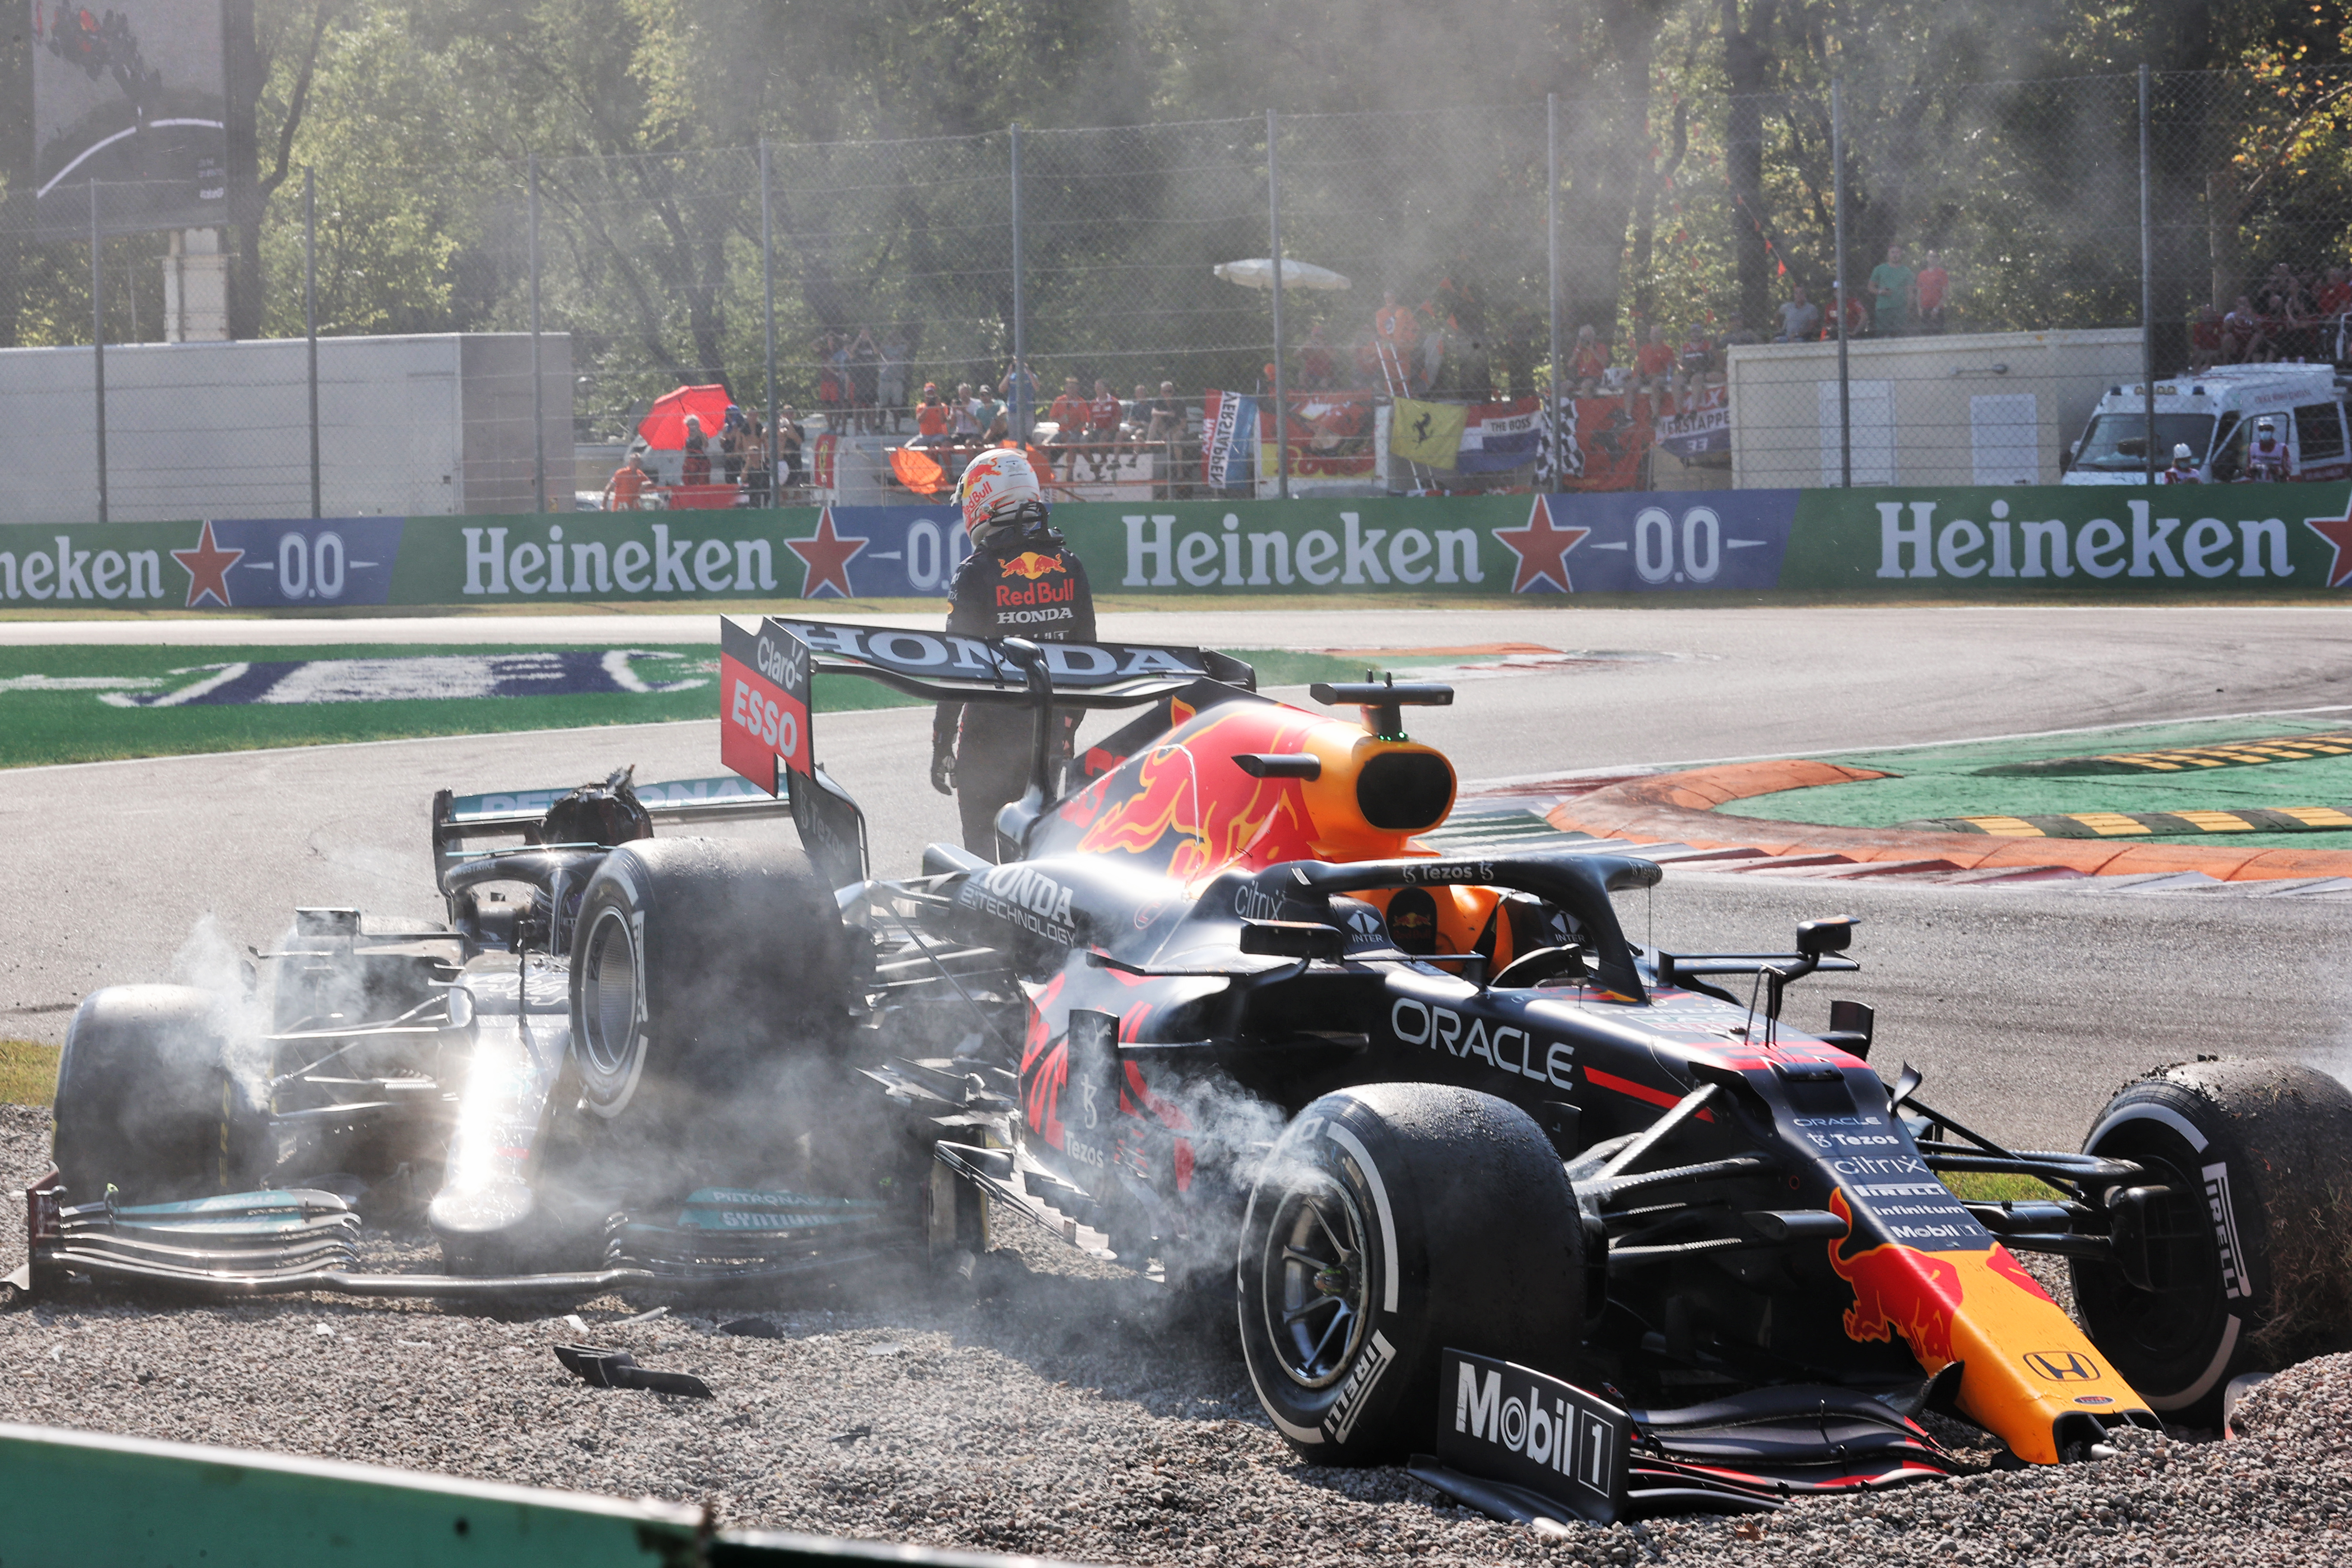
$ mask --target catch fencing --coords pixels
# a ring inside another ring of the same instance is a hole
[[[185,517],[191,468],[233,471],[201,510],[246,517],[562,509],[603,480],[650,401],[677,385],[720,384],[799,459],[772,494],[803,500],[824,489],[819,447],[908,443],[924,428],[924,386],[1005,397],[1008,429],[1032,429],[1074,379],[1099,478],[1108,450],[1164,500],[1248,493],[2053,482],[2095,399],[2108,387],[2231,356],[2335,359],[2347,303],[2326,274],[2352,260],[2352,77],[2312,70],[1958,84],[1854,79],[1793,93],[1531,101],[1405,113],[1300,115],[413,168],[329,165],[295,173],[222,231],[152,232],[152,190],[86,184],[86,225],[16,189],[0,208],[0,403],[32,453],[0,510],[22,519]],[[419,392],[386,391],[426,374],[336,354],[335,340],[511,334]],[[1212,393],[1285,409],[1282,433],[1210,474]],[[234,373],[163,342],[221,335],[286,342]],[[1399,437],[1398,399],[1441,412],[1418,440]],[[1179,418],[1148,419],[1165,383]]]

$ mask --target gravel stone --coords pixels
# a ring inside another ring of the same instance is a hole
[[[2189,1432],[2121,1434],[2116,1459],[2062,1468],[1996,1468],[1997,1449],[1965,1422],[1938,1422],[1938,1436],[1979,1466],[1974,1474],[1883,1493],[1798,1502],[1773,1516],[1685,1517],[1546,1532],[1484,1520],[1393,1469],[1338,1470],[1297,1463],[1257,1410],[1222,1304],[1177,1302],[1006,1217],[974,1295],[905,1276],[863,1279],[627,1323],[643,1307],[608,1297],[562,1314],[449,1310],[428,1304],[298,1299],[212,1308],[67,1300],[0,1315],[0,1420],[313,1455],[505,1482],[708,1505],[721,1523],[1104,1563],[1243,1568],[1362,1563],[1727,1564],[1804,1568],[1892,1555],[1945,1564],[2329,1564],[2345,1560],[2352,1518],[2352,1354],[2314,1360],[2259,1385],[2236,1408],[2233,1441]],[[587,1387],[557,1366],[550,1347],[580,1337],[572,1314],[593,1342],[625,1348],[644,1364],[702,1376],[718,1395],[708,1401]],[[0,1179],[16,1190],[47,1167],[47,1113],[0,1106]],[[371,1266],[432,1268],[433,1252],[413,1236],[369,1234]],[[21,1204],[0,1210],[0,1273],[22,1261]],[[779,1337],[724,1330],[752,1315]],[[2055,1294],[2064,1270],[2026,1260]]]

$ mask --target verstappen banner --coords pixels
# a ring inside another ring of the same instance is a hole
[[[1208,437],[1203,444],[1204,479],[1213,485],[1232,489],[1248,483],[1251,478],[1247,457],[1252,444],[1239,437],[1245,420],[1252,428],[1257,427],[1255,397],[1223,392],[1210,392],[1204,400],[1204,415],[1208,426]]]
[[[1099,590],[1144,595],[1381,594],[1460,596],[1782,591],[1836,596],[1988,598],[2352,593],[2352,488],[2344,484],[2126,487],[1965,487],[1562,493],[1462,497],[1055,503],[1052,513]],[[952,506],[933,505],[659,513],[213,521],[110,524],[0,524],[0,610],[229,612],[579,603],[700,602],[722,605],[942,597],[970,548]],[[1014,564],[1001,586],[1046,608],[1068,592],[1064,576],[1034,561]],[[1587,405],[1622,414],[1621,399],[1579,405],[1587,480],[1601,464]]]

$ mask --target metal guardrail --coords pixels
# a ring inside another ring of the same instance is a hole
[[[152,1568],[300,1563],[319,1568],[434,1568],[437,1564],[494,1563],[504,1568],[606,1568],[607,1564],[690,1568],[845,1568],[870,1564],[905,1564],[921,1568],[1044,1568],[1046,1561],[778,1532],[719,1531],[701,1509],[411,1473],[348,1463],[0,1423],[0,1465],[11,1500],[0,1530],[0,1556],[14,1568]]]

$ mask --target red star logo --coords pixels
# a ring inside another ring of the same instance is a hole
[[[1538,584],[1556,592],[1573,593],[1573,586],[1564,557],[1586,539],[1592,531],[1580,527],[1557,528],[1552,521],[1547,497],[1539,494],[1535,497],[1527,526],[1517,530],[1493,529],[1493,537],[1515,552],[1519,562],[1511,592],[1524,594]]]
[[[2346,517],[2338,519],[2307,519],[2305,525],[2329,544],[2334,553],[2326,578],[2326,586],[2334,590],[2352,580],[2352,504],[2348,504]]]
[[[841,598],[854,596],[847,570],[849,563],[866,548],[869,540],[861,536],[840,537],[836,532],[829,506],[823,510],[815,534],[809,539],[785,541],[787,548],[802,559],[805,567],[803,598],[819,597],[821,590],[830,586]]]
[[[242,549],[216,547],[211,521],[204,521],[198,546],[194,550],[169,552],[191,576],[185,607],[196,607],[205,596],[213,598],[222,608],[233,607],[230,594],[225,574],[240,561],[245,552]]]

